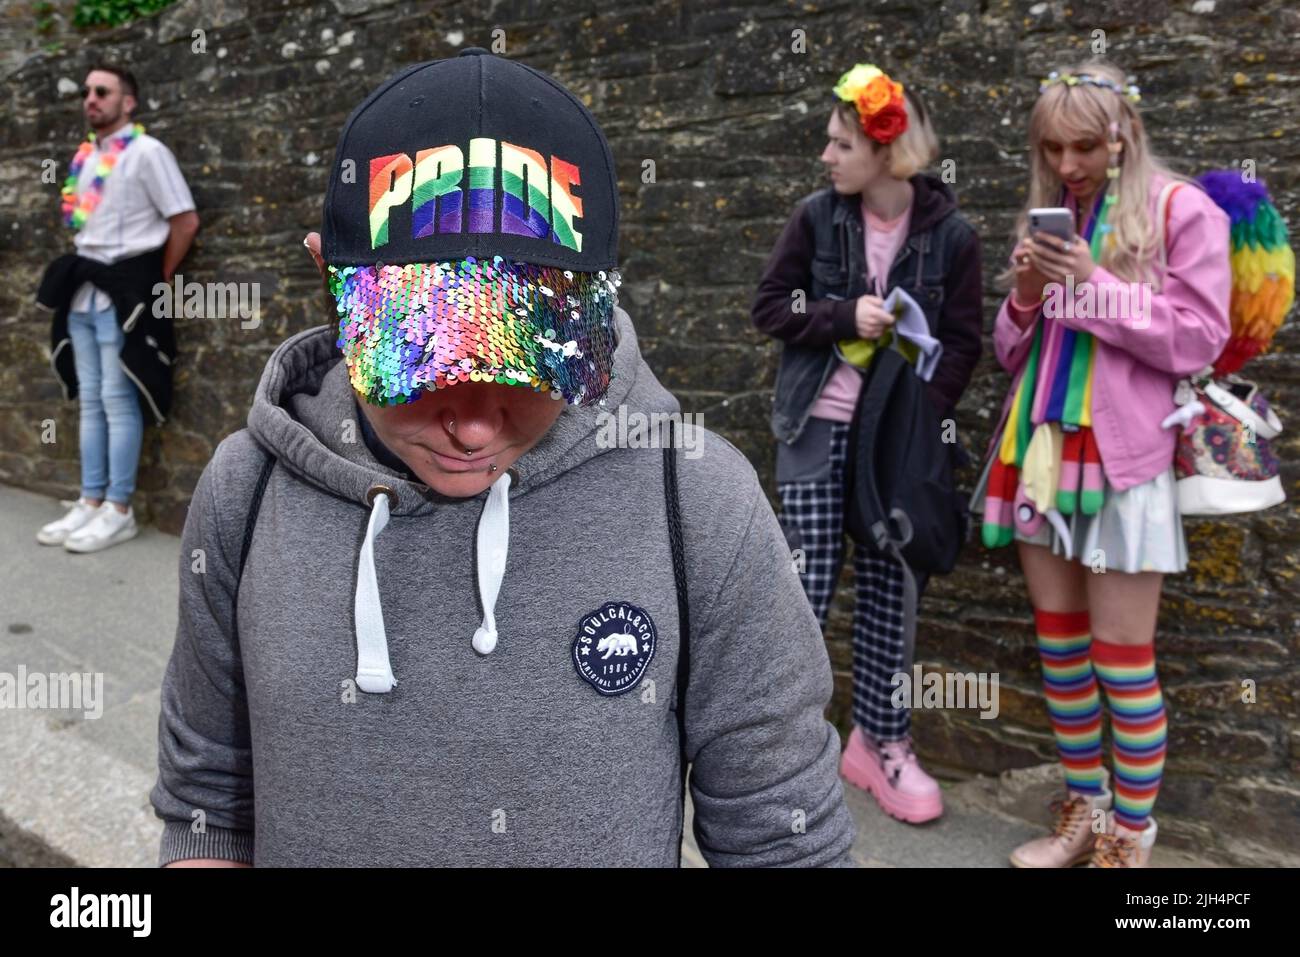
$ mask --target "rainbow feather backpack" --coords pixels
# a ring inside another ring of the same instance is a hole
[[[1240,170],[1214,170],[1197,177],[1197,182],[1230,217],[1231,259],[1230,339],[1215,364],[1179,382],[1174,397],[1180,408],[1164,420],[1164,427],[1182,426],[1174,460],[1181,514],[1188,515],[1220,515],[1255,511],[1277,505],[1285,499],[1276,458],[1269,443],[1283,427],[1255,384],[1237,375],[1243,364],[1266,350],[1295,301],[1295,255],[1289,245],[1286,226],[1262,182],[1244,182]],[[1170,195],[1177,186],[1170,183],[1160,197],[1159,224],[1165,226]]]

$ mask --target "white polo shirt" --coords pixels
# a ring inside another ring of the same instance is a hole
[[[171,151],[161,142],[146,133],[139,136],[122,152],[105,182],[100,202],[74,240],[78,254],[92,260],[110,264],[157,248],[165,244],[170,234],[169,217],[195,209],[193,198]],[[72,311],[88,311],[91,307],[100,312],[111,305],[110,296],[90,283],[83,283],[76,293],[71,306]],[[78,180],[78,194],[90,189],[98,161],[99,143],[85,161]],[[104,140],[109,141],[126,136],[133,125],[129,123]]]

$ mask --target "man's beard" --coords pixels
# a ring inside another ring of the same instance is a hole
[[[119,122],[123,114],[121,108],[111,113],[101,111],[97,121],[86,119],[92,129],[97,132],[110,127]]]

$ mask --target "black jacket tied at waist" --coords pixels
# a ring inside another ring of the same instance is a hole
[[[164,422],[172,401],[172,367],[177,352],[172,318],[155,316],[155,286],[162,282],[163,247],[108,265],[70,253],[56,258],[45,270],[38,289],[37,303],[54,311],[51,332],[51,365],[63,388],[66,399],[78,398],[78,385],[67,320],[74,295],[84,282],[90,282],[109,295],[125,337],[119,359],[128,377],[134,382],[143,412],[159,426]]]

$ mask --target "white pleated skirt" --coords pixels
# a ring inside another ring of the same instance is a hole
[[[1096,568],[1129,573],[1144,572],[1181,573],[1187,569],[1188,555],[1178,503],[1175,473],[1172,466],[1155,478],[1119,492],[1106,483],[1102,508],[1096,513],[1088,516],[1078,511],[1064,519],[1071,536],[1069,547],[1050,522],[1044,522],[1034,534],[1027,535],[1016,529],[1015,540],[1048,547],[1056,555]],[[987,467],[972,498],[972,508],[982,512],[988,473]]]

